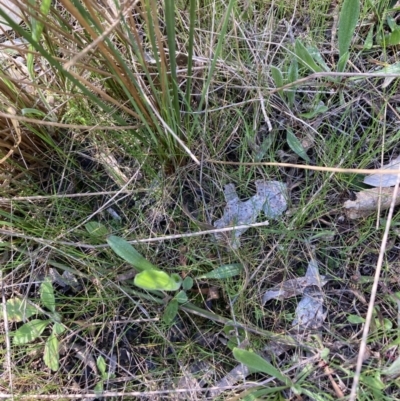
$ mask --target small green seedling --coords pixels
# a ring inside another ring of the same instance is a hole
[[[172,324],[178,312],[179,305],[189,302],[186,292],[193,287],[193,279],[187,276],[184,280],[176,273],[169,274],[161,270],[146,259],[128,242],[124,238],[112,235],[107,238],[107,241],[113,251],[124,260],[134,266],[139,272],[134,279],[134,284],[139,288],[150,291],[175,291],[176,295],[171,299],[165,309],[162,320],[168,325]],[[196,278],[223,279],[239,275],[243,269],[242,264],[227,264],[219,267],[206,274],[201,275]]]
[[[12,322],[20,322],[29,320],[18,329],[11,333],[13,340],[13,344],[18,346],[27,344],[39,338],[47,327],[52,326],[52,330],[45,343],[44,350],[44,354],[43,358],[46,365],[53,371],[57,371],[59,367],[59,343],[58,338],[65,330],[61,322],[61,317],[56,311],[56,306],[53,285],[48,277],[40,286],[40,299],[43,306],[50,311],[50,318],[46,320],[36,319],[27,320],[34,316],[40,314],[40,311],[25,300],[14,298],[9,299],[6,304],[7,319]]]
[[[105,381],[116,376],[107,372],[107,367],[105,359],[100,355],[99,356],[96,361],[96,364],[101,378],[96,384],[94,388],[94,391],[96,395],[100,397],[102,394],[104,390],[104,381]]]

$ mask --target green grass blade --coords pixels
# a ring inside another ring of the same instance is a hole
[[[312,56],[300,40],[296,40],[295,47],[295,53],[298,58],[299,62],[305,66],[307,68],[314,72],[323,72],[323,68],[318,65],[314,60]]]
[[[137,270],[141,271],[150,270],[159,270],[159,269],[137,252],[135,248],[125,240],[123,238],[116,236],[112,235],[107,238],[107,242],[115,253],[127,262],[134,266]]]
[[[201,101],[199,102],[198,111],[202,110],[205,99],[207,93],[211,82],[218,58],[221,53],[223,44],[225,40],[229,19],[233,9],[236,4],[236,0],[230,0],[224,16],[222,25],[217,45],[213,54],[212,62],[209,70],[207,79],[202,91]]]
[[[186,108],[188,112],[190,110],[191,98],[192,74],[193,64],[194,42],[194,36],[195,20],[196,0],[190,0],[189,7],[189,38],[187,51],[188,55],[187,73],[186,92]],[[187,123],[189,120],[189,113],[187,116]]]
[[[360,0],[344,0],[340,13],[339,17],[338,34],[339,58],[341,58],[348,52],[355,30],[358,20],[360,12]],[[344,62],[343,65],[339,66],[343,69],[337,69],[341,72],[344,68]]]
[[[245,350],[238,348],[233,348],[233,354],[236,360],[241,363],[247,366],[255,371],[261,372],[278,379],[287,385],[292,385],[290,378],[282,373],[270,363],[260,356],[253,352]]]
[[[224,279],[234,277],[240,274],[243,270],[243,265],[239,263],[236,263],[232,264],[228,264],[220,266],[213,270],[205,274],[199,276],[196,278],[201,279],[207,278],[214,279]]]
[[[169,56],[170,70],[172,82],[173,100],[173,104],[175,111],[175,116],[178,122],[179,120],[179,105],[177,73],[176,52],[175,24],[175,0],[165,0],[165,15],[166,21],[167,37],[169,52]]]

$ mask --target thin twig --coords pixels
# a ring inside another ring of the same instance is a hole
[[[10,203],[18,201],[27,201],[48,200],[62,198],[62,199],[67,198],[89,197],[92,196],[101,196],[119,194],[131,194],[141,192],[147,192],[150,190],[146,188],[138,188],[140,189],[128,190],[129,189],[121,190],[109,191],[93,192],[69,194],[40,195],[34,196],[24,196],[14,197],[10,198],[0,197],[0,204],[5,203]]]
[[[267,221],[263,222],[245,225],[241,225],[210,230],[206,230],[197,232],[181,234],[177,234],[159,237],[148,238],[128,241],[129,243],[134,244],[157,242],[177,239],[193,237],[237,230],[256,227],[266,226],[270,223],[268,223]],[[100,249],[109,247],[108,244],[93,245],[77,242],[72,242],[56,240],[51,240],[29,236],[17,232],[9,231],[11,230],[0,229],[0,234],[22,238],[35,241],[44,245],[49,245],[53,244],[66,245],[86,249]]]
[[[92,126],[73,124],[68,124],[49,121],[45,121],[40,119],[30,118],[23,116],[15,115],[7,113],[0,112],[0,117],[3,118],[15,120],[47,126],[76,129],[83,130],[116,130],[114,131],[123,130],[137,130],[140,126],[140,124],[133,125],[119,126],[111,126],[91,125]]]
[[[381,271],[387,242],[395,205],[395,201],[399,188],[400,176],[398,176],[394,191],[391,205],[389,211],[386,224],[385,231],[383,236],[375,274],[368,309],[358,356],[356,368],[351,391],[349,401],[355,401],[356,398],[361,371],[364,358],[370,325],[374,309],[374,305]]]
[[[268,166],[287,167],[308,170],[324,172],[329,172],[351,174],[363,174],[386,175],[393,175],[400,174],[400,170],[382,169],[367,169],[345,168],[318,166],[304,165],[288,163],[272,162],[233,162],[216,160],[212,159],[208,159],[206,162],[214,164],[232,165],[243,166]]]

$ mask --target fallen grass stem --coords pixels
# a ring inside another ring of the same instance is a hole
[[[247,228],[252,228],[270,225],[267,221],[263,222],[245,225],[240,225],[232,227],[227,227],[219,229],[209,230],[183,234],[175,234],[166,236],[149,238],[127,241],[131,244],[135,244],[157,242],[177,239],[194,237],[204,235],[208,235],[217,233],[226,232]],[[95,249],[108,248],[109,244],[92,245],[78,242],[74,242],[55,240],[49,240],[30,236],[4,229],[0,229],[0,234],[8,235],[35,241],[44,245],[65,245],[82,248],[83,249]]]
[[[378,169],[368,169],[346,168],[329,167],[321,166],[316,166],[296,164],[289,163],[271,162],[236,162],[222,161],[211,159],[209,159],[204,162],[207,162],[213,164],[231,165],[242,166],[270,166],[283,167],[296,168],[306,170],[326,172],[342,173],[349,174],[363,174],[386,175],[391,175],[400,174],[400,170],[394,170],[390,169],[386,170]]]

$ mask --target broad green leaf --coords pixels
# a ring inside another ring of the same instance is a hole
[[[170,325],[173,323],[176,316],[178,312],[179,306],[178,302],[176,299],[172,299],[168,304],[164,311],[162,319],[165,324]]]
[[[51,315],[53,322],[60,323],[61,323],[62,319],[60,314],[57,312],[52,313]]]
[[[339,72],[343,72],[346,66],[347,62],[349,58],[349,52],[345,52],[342,56],[341,55],[338,61],[337,67],[337,71]]]
[[[232,264],[228,264],[220,266],[213,270],[205,274],[201,275],[196,278],[200,279],[208,278],[211,279],[224,279],[236,276],[240,274],[243,270],[243,265],[239,263],[236,263]]]
[[[400,27],[397,28],[397,29],[390,33],[384,36],[383,43],[384,46],[395,46],[399,44],[400,44]]]
[[[44,321],[39,319],[34,319],[25,324],[13,333],[13,345],[21,345],[26,344],[34,340],[40,336],[48,325],[51,324],[49,320]]]
[[[288,75],[287,82],[291,83],[295,82],[298,78],[298,63],[296,58],[293,58],[293,59],[290,64],[288,71]],[[296,91],[295,92],[295,87],[291,87],[290,89],[285,92],[287,98],[290,106],[293,105],[295,97]]]
[[[55,298],[52,283],[49,277],[46,277],[44,282],[41,284],[40,289],[40,294],[41,300],[44,306],[52,312],[54,313],[55,311]]]
[[[282,87],[284,84],[283,77],[282,73],[280,69],[274,66],[271,66],[271,75],[274,81],[276,89],[277,88]],[[281,94],[282,94],[282,91],[277,92]]]
[[[386,19],[386,21],[391,31],[397,30],[395,29],[398,28],[397,23],[396,25],[396,21],[392,16],[388,15]]]
[[[296,58],[292,58],[294,59],[292,60],[288,70],[288,83],[292,83],[298,80],[298,63]]]
[[[306,152],[302,146],[300,141],[299,140],[290,129],[287,129],[287,142],[289,146],[297,155],[303,159],[308,162],[310,162],[310,160]]]
[[[107,242],[115,253],[127,262],[134,266],[137,270],[141,271],[152,270],[159,270],[159,269],[137,252],[135,248],[124,239],[117,236],[112,235],[107,238]]]
[[[107,368],[105,360],[101,355],[99,355],[96,362],[97,368],[98,368],[101,375],[102,379],[107,379]]]
[[[319,65],[327,72],[330,72],[330,68],[329,68],[317,47],[313,46],[308,46],[307,49],[308,52],[318,64]]]
[[[61,335],[65,330],[64,326],[60,323],[57,322],[53,324],[52,333],[55,335]]]
[[[185,278],[182,283],[182,287],[184,291],[190,290],[193,286],[194,283],[192,278],[189,276],[185,277]]]
[[[260,162],[264,157],[272,145],[276,140],[276,133],[272,132],[265,138],[259,147],[255,156],[255,160],[256,162]],[[293,93],[293,99],[294,97],[294,91],[292,92],[287,92],[288,98],[291,93]]]
[[[357,315],[350,315],[347,317],[347,321],[350,323],[355,324],[360,324],[365,323],[365,318],[362,317]]]
[[[348,52],[355,30],[358,20],[360,12],[360,0],[344,0],[341,9],[339,17],[338,31],[338,35],[339,57],[341,57]]]
[[[389,319],[385,318],[384,318],[382,323],[379,319],[375,319],[375,323],[377,327],[378,328],[382,328],[387,331],[392,329],[393,328],[393,324]]]
[[[176,299],[179,304],[183,304],[187,302],[188,302],[188,297],[185,291],[181,290],[179,293],[175,295],[174,299]]]
[[[260,356],[253,352],[237,348],[234,348],[233,353],[236,360],[252,369],[252,370],[261,372],[267,374],[280,380],[287,385],[292,385],[290,378],[283,374],[276,368],[270,363]]]
[[[363,50],[369,50],[372,48],[373,44],[373,39],[374,25],[372,25],[368,33],[363,46]]]
[[[175,275],[169,275],[163,271],[155,270],[145,270],[135,276],[134,280],[134,284],[139,287],[143,289],[150,290],[171,291],[175,291],[179,289],[181,285],[181,281]]]
[[[318,65],[317,65],[312,56],[305,47],[302,43],[302,42],[297,39],[295,45],[295,53],[298,58],[298,61],[302,64],[307,68],[314,72],[323,72],[323,68]]]
[[[100,380],[95,386],[93,390],[95,394],[99,397],[101,396],[104,390],[104,381],[102,380]]]
[[[53,371],[57,371],[59,368],[59,343],[57,338],[55,334],[51,334],[47,340],[45,344],[44,355],[44,361],[47,367],[48,367]]]
[[[102,224],[96,221],[91,221],[85,224],[85,227],[89,234],[95,237],[104,237],[108,235],[108,231],[106,227]]]
[[[7,319],[12,322],[20,322],[27,319],[32,316],[38,313],[38,310],[32,305],[28,304],[26,300],[22,300],[18,298],[11,298],[6,302]],[[3,316],[3,314],[0,315]]]
[[[328,359],[329,353],[330,355],[330,349],[328,348],[324,348],[320,353],[321,359],[325,361],[329,360]]]

